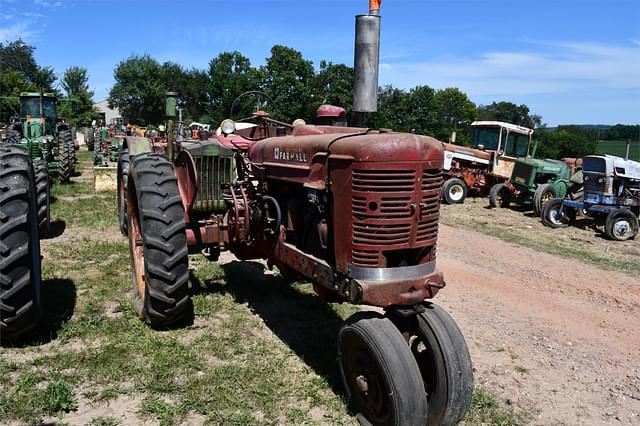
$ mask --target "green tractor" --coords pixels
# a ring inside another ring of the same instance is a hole
[[[533,150],[532,156],[517,159],[510,178],[509,182],[496,184],[490,189],[489,202],[491,207],[508,207],[511,203],[522,204],[532,202],[535,215],[540,216],[546,203],[555,198],[581,199],[583,190],[581,163],[579,159],[566,158],[561,160],[547,159],[534,159],[537,144]]]
[[[34,161],[41,160],[46,161],[49,172],[57,172],[58,178],[61,183],[68,183],[75,170],[76,160],[74,142],[72,138],[72,129],[58,115],[57,107],[58,101],[57,97],[51,93],[23,92],[19,96],[20,112],[20,120],[13,119],[7,131],[7,142],[25,147]]]

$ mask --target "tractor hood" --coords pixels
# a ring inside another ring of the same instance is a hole
[[[491,157],[491,153],[487,151],[469,147],[465,147],[449,143],[443,143],[444,149],[446,152],[450,152],[461,155],[474,157],[482,160],[489,161]]]
[[[344,160],[374,162],[396,162],[435,161],[439,164],[433,166],[441,169],[443,158],[443,147],[441,142],[431,137],[403,133],[380,131],[361,128],[337,128],[318,126],[302,126],[294,131],[292,135],[265,139],[256,143],[250,150],[250,157],[253,162],[260,163],[283,163],[311,165],[313,157],[317,154],[329,154]]]

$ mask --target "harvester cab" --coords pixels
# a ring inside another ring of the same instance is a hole
[[[622,240],[633,239],[638,233],[638,218],[640,214],[640,162],[608,155],[593,155],[584,157],[582,161],[582,172],[584,176],[584,194],[582,200],[576,200],[557,198],[550,201],[544,209],[542,216],[543,223],[548,226],[556,228],[569,226],[575,220],[577,211],[583,210],[598,223],[604,226],[605,235],[612,240]]]
[[[443,188],[443,200],[449,204],[456,204],[463,203],[468,193],[472,191],[481,194],[486,194],[494,184],[506,181],[510,176],[517,158],[527,157],[530,152],[533,130],[525,127],[499,121],[477,121],[472,123],[473,147],[465,147],[451,143],[444,143],[445,154],[443,167],[446,178]]]

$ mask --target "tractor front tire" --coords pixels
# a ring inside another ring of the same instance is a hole
[[[37,160],[33,162],[34,166],[37,201],[37,208],[39,231],[40,237],[46,237],[49,231],[50,225],[50,191],[48,167],[48,163],[44,160]]]
[[[500,208],[505,208],[509,207],[511,199],[511,193],[509,189],[504,183],[499,183],[492,186],[490,190],[489,197],[489,204],[491,208],[502,207]]]
[[[605,234],[610,240],[623,241],[633,239],[637,236],[639,229],[639,224],[638,217],[628,209],[624,208],[620,208],[613,211],[608,214],[605,221]]]
[[[40,294],[41,274],[40,251],[36,205],[35,179],[33,171],[33,165],[27,150],[16,146],[6,145],[0,147],[0,342],[21,338],[36,325],[40,316]]]
[[[120,230],[123,236],[128,236],[127,202],[128,181],[129,175],[129,169],[130,157],[127,149],[123,149],[120,154],[118,161],[117,172],[117,198],[119,222]]]
[[[427,399],[419,368],[405,340],[400,332],[390,320],[372,312],[361,312],[355,314],[347,320],[338,333],[338,359],[340,371],[346,391],[356,416],[362,424],[381,425],[409,425],[424,426],[427,421]]]
[[[127,205],[128,211],[128,228],[135,309],[138,315],[153,327],[165,327],[174,325],[194,315],[188,287],[188,251],[184,219],[184,209],[172,163],[166,157],[156,154],[144,154],[135,158],[130,165],[130,175],[132,179],[128,183]]]
[[[448,204],[462,204],[466,198],[468,190],[467,186],[464,181],[458,178],[450,178],[444,182],[443,187],[443,200]]]
[[[541,217],[543,224],[548,227],[555,228],[564,228],[575,223],[577,210],[566,206],[562,207],[563,199],[559,198],[555,198],[546,203],[543,209]]]
[[[540,217],[542,214],[545,205],[550,201],[559,197],[556,188],[551,184],[540,184],[537,188],[534,194],[533,201],[533,205],[536,216]]]
[[[71,130],[61,130],[58,139],[58,150],[59,154],[58,159],[59,166],[58,177],[60,183],[69,183],[74,166],[74,153],[73,144],[71,140]]]

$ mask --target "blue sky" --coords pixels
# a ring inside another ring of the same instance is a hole
[[[428,85],[435,88],[458,87],[479,105],[504,100],[526,104],[549,125],[572,123],[640,123],[640,0],[384,0],[382,4],[382,38],[380,82],[407,89],[417,85]],[[20,37],[36,47],[36,58],[40,64],[53,66],[60,76],[67,66],[78,65],[88,68],[96,100],[105,99],[113,82],[113,69],[118,62],[132,54],[148,53],[160,61],[170,60],[188,67],[206,68],[208,61],[222,51],[237,50],[248,56],[255,67],[263,64],[272,44],[282,44],[298,49],[317,66],[321,59],[353,65],[354,15],[368,10],[367,0],[267,0],[259,1],[101,0],[0,0],[0,41]]]

